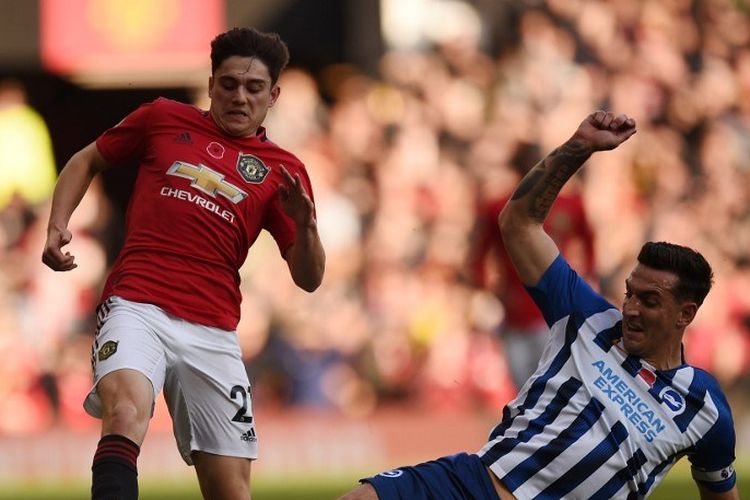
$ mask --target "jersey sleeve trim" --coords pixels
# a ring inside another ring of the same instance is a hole
[[[690,461],[693,478],[710,490],[716,492],[724,492],[732,488],[736,482],[736,476],[733,466],[735,458],[735,450],[736,438],[731,409],[718,383],[712,376],[700,369],[695,369],[696,374],[706,386],[706,398],[710,398],[716,406],[718,413],[717,421],[696,444],[692,452],[687,455]]]
[[[703,482],[712,482],[712,483],[725,481],[731,476],[735,474],[735,470],[733,464],[716,471],[709,471],[693,466],[691,467],[692,477],[696,480]]]
[[[691,465],[691,471],[693,479],[703,485],[708,489],[714,492],[724,492],[733,488],[736,483],[736,473],[732,463],[731,465],[716,471],[708,471]]]

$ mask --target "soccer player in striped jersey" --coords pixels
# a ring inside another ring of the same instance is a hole
[[[642,248],[627,282],[621,311],[603,299],[571,269],[542,225],[562,186],[594,152],[614,149],[637,131],[633,118],[598,110],[587,117],[568,141],[548,155],[525,176],[499,217],[503,239],[519,276],[540,307],[552,333],[538,369],[504,410],[502,420],[491,433],[488,441],[476,454],[460,453],[410,467],[399,468],[361,480],[363,484],[342,498],[347,500],[382,499],[500,499],[561,498],[632,499],[646,497],[681,457],[688,456],[701,499],[738,499],[734,468],[735,433],[730,408],[715,378],[687,364],[682,356],[682,337],[712,285],[712,268],[698,252],[676,244],[647,242]]]

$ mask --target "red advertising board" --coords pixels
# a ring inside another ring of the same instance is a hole
[[[47,70],[64,75],[138,72],[149,71],[182,71],[205,67],[209,64],[210,40],[225,29],[224,0],[40,0],[40,27],[42,63]]]

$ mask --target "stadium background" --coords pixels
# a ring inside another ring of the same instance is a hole
[[[578,180],[595,232],[598,287],[617,304],[636,252],[645,238],[670,240],[701,249],[715,268],[716,284],[684,342],[689,362],[714,372],[732,402],[737,429],[740,479],[747,482],[750,439],[747,399],[750,341],[750,9],[745,0],[313,0],[0,0],[0,293],[0,498],[82,498],[98,427],[79,405],[90,384],[89,356],[93,308],[106,271],[121,244],[124,210],[134,171],[109,171],[93,185],[72,221],[77,271],[57,275],[40,264],[51,185],[67,158],[144,101],[163,96],[207,107],[208,43],[216,33],[235,25],[279,32],[291,47],[291,66],[281,79],[282,96],[266,122],[270,137],[305,161],[315,188],[321,234],[328,258],[324,284],[311,296],[294,288],[270,238],[259,239],[243,269],[243,321],[238,328],[254,390],[262,457],[253,467],[256,498],[331,498],[352,486],[359,475],[464,449],[477,450],[514,392],[492,329],[504,312],[490,293],[473,288],[466,280],[465,263],[476,206],[512,188],[511,157],[518,144],[536,144],[545,153],[562,141],[591,109],[606,108],[635,116],[640,132],[615,153],[594,157]],[[140,459],[143,498],[197,498],[196,480],[175,452],[166,408],[161,399]],[[683,463],[654,497],[689,498],[695,494]]]

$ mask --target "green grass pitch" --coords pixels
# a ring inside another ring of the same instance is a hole
[[[312,477],[270,478],[259,477],[253,480],[253,499],[258,500],[334,500],[357,484],[357,479],[368,473],[363,473],[346,477],[332,477],[316,476]],[[52,483],[20,484],[6,481],[0,483],[0,500],[81,500],[89,497],[88,485],[80,483]],[[690,476],[687,460],[683,459],[673,469],[649,498],[655,500],[687,500],[699,498],[697,490]],[[189,480],[164,482],[143,481],[140,488],[140,500],[201,500],[196,479]],[[741,460],[737,467],[738,479],[738,488],[741,494],[750,490],[750,460]]]

